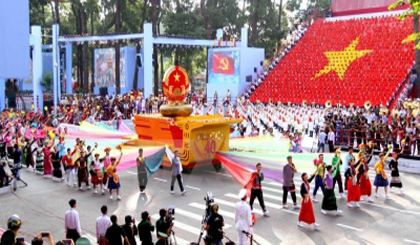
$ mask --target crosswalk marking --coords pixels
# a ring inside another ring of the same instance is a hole
[[[195,227],[191,226],[187,224],[185,224],[179,221],[174,221],[174,227],[178,229],[181,229],[188,232],[193,234],[199,236],[201,230]],[[160,219],[160,218],[159,214],[155,214],[151,216],[152,219],[156,221],[156,220]]]
[[[220,211],[218,213],[223,216],[234,219],[235,218],[235,214],[234,213],[222,210],[218,210]],[[202,204],[196,203],[190,203],[189,206],[193,207],[203,210],[207,209],[206,208],[206,206]]]
[[[201,223],[202,219],[203,221],[203,216],[201,216],[197,214],[178,208],[176,208],[176,214],[179,214],[198,221]],[[226,228],[226,229],[231,227],[232,226],[228,224],[227,225],[225,221],[225,225],[224,228]]]
[[[265,206],[268,207],[276,209],[280,209],[283,207],[280,205],[276,204],[268,202],[267,203],[264,199]],[[230,193],[228,193],[226,194],[223,195],[230,198],[238,199],[238,196],[234,194]]]
[[[232,207],[235,207],[236,204],[231,202],[226,201],[221,199],[214,198],[215,203],[224,205]],[[255,208],[253,208],[253,212],[260,215],[263,215],[263,211],[259,209]],[[256,203],[257,202],[254,202],[254,207]]]

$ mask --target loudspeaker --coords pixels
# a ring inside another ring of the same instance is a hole
[[[252,82],[252,75],[248,75],[250,76],[246,76],[246,82]]]
[[[104,96],[108,95],[108,88],[106,87],[101,87],[103,88],[99,88],[100,92],[100,94],[102,97],[106,97]]]
[[[264,62],[262,61],[260,61],[260,66],[263,66]]]
[[[138,68],[141,68],[142,66],[142,59],[140,54],[137,54],[136,57],[136,63]]]
[[[258,68],[254,67],[254,73],[257,73],[257,69]]]

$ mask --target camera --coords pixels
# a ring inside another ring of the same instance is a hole
[[[16,242],[17,245],[24,245],[25,243],[24,237],[17,237]]]
[[[41,233],[42,237],[48,237],[50,233],[46,231],[42,232]]]
[[[204,199],[206,203],[206,215],[205,219],[206,218],[211,215],[211,207],[214,202],[214,198],[212,192],[207,192],[206,198],[205,196]]]
[[[168,223],[172,223],[175,219],[174,215],[175,217],[175,206],[168,206],[167,209],[167,221]]]

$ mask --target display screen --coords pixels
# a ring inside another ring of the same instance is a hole
[[[208,75],[209,83],[219,83],[228,84],[239,83],[240,79],[240,72],[239,68],[240,66],[239,51],[224,51],[208,50]]]
[[[115,70],[115,48],[108,48],[106,49],[95,49],[95,61],[96,67],[95,82],[95,86],[100,88],[105,87],[116,87]],[[121,87],[126,87],[126,74],[125,57],[125,53],[124,48],[120,48],[120,83]]]

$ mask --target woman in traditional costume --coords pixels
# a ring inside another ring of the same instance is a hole
[[[357,171],[355,167],[354,166],[354,159],[350,159],[348,163],[349,164],[349,168],[345,171],[346,184],[348,192],[347,199],[347,206],[351,208],[355,207],[359,207],[361,206],[357,203],[360,201],[361,194],[360,193],[360,189],[357,183]]]
[[[111,157],[111,164],[107,167],[106,172],[109,177],[108,186],[110,196],[109,197],[112,201],[113,197],[112,194],[113,190],[116,190],[117,200],[121,200],[120,194],[120,190],[121,184],[120,186],[119,178],[117,172],[117,168],[120,162],[122,156],[122,152],[120,148],[121,153],[119,158],[118,161],[117,161],[115,157]]]
[[[300,193],[302,198],[300,211],[297,224],[299,227],[303,227],[302,221],[303,222],[304,222],[308,224],[308,225],[312,225],[312,223],[315,230],[319,227],[319,224],[315,223],[315,217],[312,202],[310,196],[310,187],[309,183],[313,180],[315,176],[316,171],[309,179],[306,173],[302,173],[302,179],[303,183],[301,185],[300,189]]]
[[[103,170],[103,184],[105,191],[107,188],[108,175],[106,171],[107,167],[111,164],[111,160],[110,153],[111,149],[112,148],[108,147],[104,150],[106,155],[101,159],[99,160],[104,163]]]
[[[84,151],[82,151],[79,158],[76,160],[75,165],[78,166],[78,174],[77,172],[78,178],[78,184],[79,190],[82,190],[83,189],[81,185],[83,181],[84,182],[86,183],[86,188],[87,190],[91,189],[90,185],[89,184],[87,169],[87,160],[88,156],[92,153],[88,153],[86,156]]]
[[[48,141],[47,141],[44,147],[45,148],[42,148],[43,155],[44,173],[44,177],[51,177],[53,172],[52,170],[51,157],[51,147],[48,143]]]
[[[398,166],[398,160],[402,155],[403,149],[405,148],[402,148],[400,153],[394,152],[393,151],[392,158],[392,159],[389,165],[389,167],[391,170],[391,176],[390,191],[393,192],[394,192],[393,187],[398,188],[400,189],[400,193],[401,195],[403,194],[402,183],[400,179],[399,171]]]
[[[39,174],[44,174],[44,157],[42,143],[39,141],[38,140],[36,151],[36,172]]]
[[[342,211],[337,209],[337,204],[335,195],[333,187],[333,179],[332,174],[334,170],[331,165],[326,166],[327,172],[324,180],[325,188],[325,194],[323,197],[322,204],[321,213],[325,214],[329,211],[335,211],[336,216],[337,215],[341,215]]]
[[[367,156],[363,155],[364,156],[359,156],[360,161],[356,165],[357,176],[360,189],[360,192],[361,196],[365,196],[364,195],[368,196],[368,202],[373,203],[373,201],[371,197],[372,191],[372,187],[369,176],[368,171],[369,171],[368,160]],[[359,198],[363,201],[363,197]]]
[[[96,152],[94,160],[90,165],[91,183],[93,184],[94,194],[97,194],[97,190],[95,186],[100,185],[102,195],[106,194],[105,193],[105,189],[104,191],[102,180],[103,182],[103,177],[101,169],[101,163],[99,158],[100,154]]]
[[[384,153],[380,153],[379,156],[380,160],[376,163],[374,168],[376,173],[375,181],[374,182],[374,186],[376,186],[375,193],[375,197],[378,198],[379,196],[378,191],[379,187],[384,187],[385,194],[385,198],[388,199],[390,198],[388,194],[388,180],[384,170],[384,165],[385,161],[389,155],[390,153],[390,151],[388,151],[385,156]]]
[[[51,160],[53,168],[53,180],[57,180],[63,182],[64,180],[62,171],[61,166],[61,160],[59,156],[59,151],[58,153],[56,146],[55,148],[54,146],[53,151],[51,151]]]
[[[140,193],[144,193],[144,191],[146,187],[148,179],[147,178],[147,172],[145,162],[145,158],[143,155],[143,150],[141,147],[139,150],[139,155],[136,160],[137,164],[138,177],[138,181],[140,190]]]

